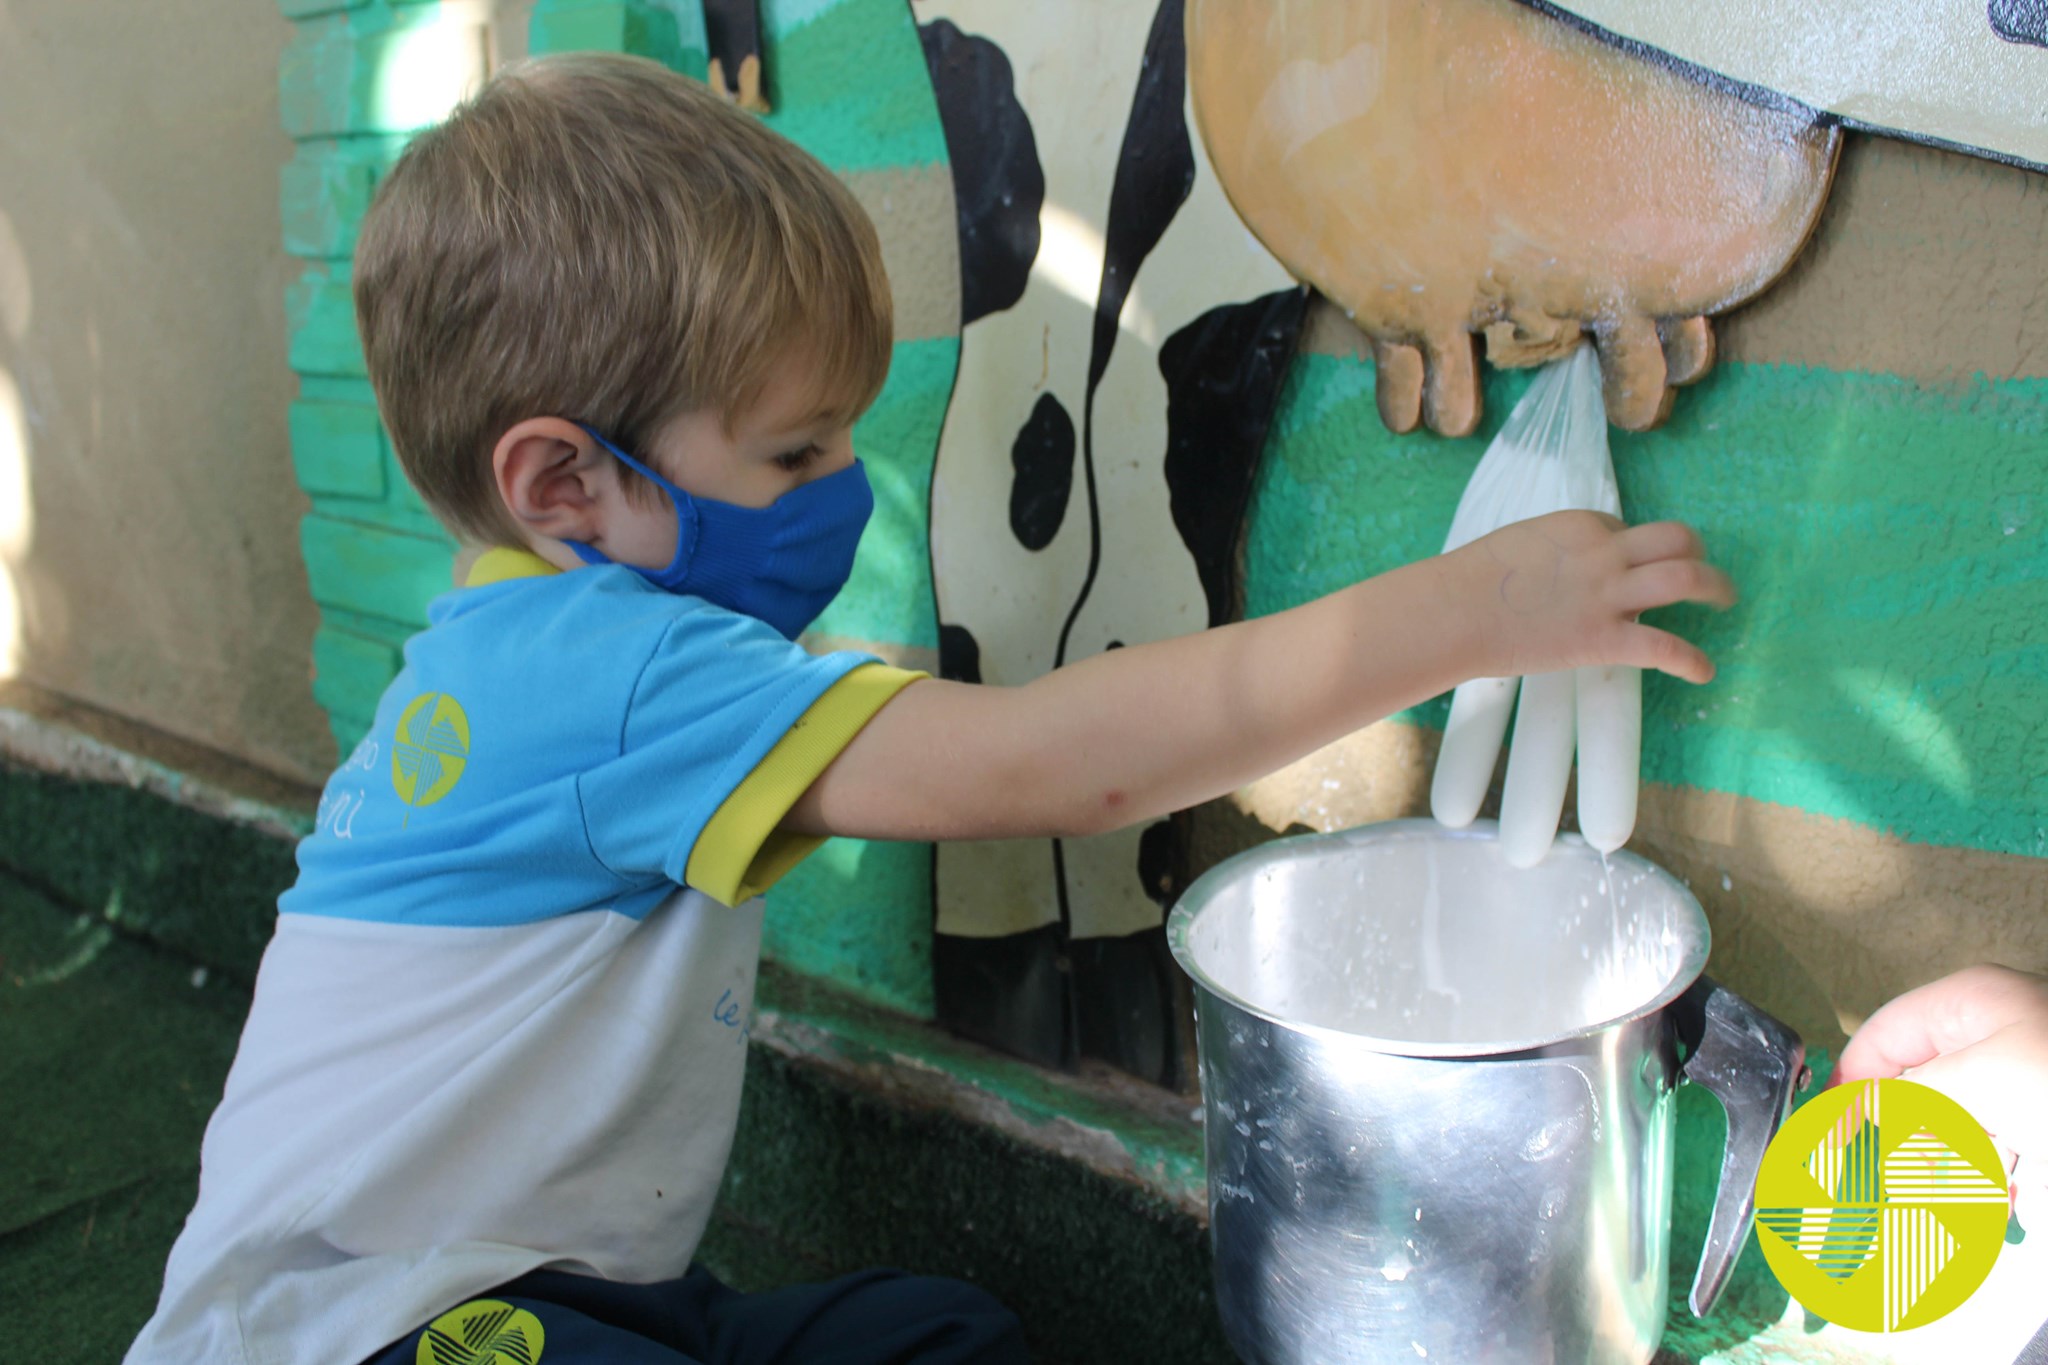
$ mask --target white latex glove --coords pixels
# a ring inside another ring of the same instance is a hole
[[[1632,833],[1638,797],[1641,723],[1639,669],[1603,666],[1529,677],[1476,679],[1456,688],[1432,784],[1432,814],[1453,829],[1470,824],[1486,794],[1512,708],[1517,711],[1499,822],[1503,854],[1512,866],[1534,866],[1547,854],[1556,832],[1576,746],[1579,764],[1579,824],[1587,842],[1605,853],[1621,847]],[[1570,508],[1622,513],[1609,452],[1599,367],[1592,347],[1583,345],[1566,358],[1546,366],[1517,405],[1475,470],[1457,509],[1445,547],[1448,552],[1509,523]]]

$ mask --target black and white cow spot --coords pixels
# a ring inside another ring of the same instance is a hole
[[[1010,507],[1011,528],[1019,543],[1029,550],[1042,550],[1052,542],[1062,523],[1072,489],[1076,440],[1073,422],[1054,394],[1042,394],[1011,447],[1013,478]]]
[[[1031,125],[1015,95],[1010,63],[1000,47],[984,38],[962,33],[952,22],[939,18],[919,28],[941,120],[954,182],[960,253],[963,327],[992,312],[1011,307],[1021,298],[1040,244],[1039,218],[1044,199],[1044,182]]]
[[[1209,311],[1171,336],[1160,349],[1159,366],[1168,388],[1167,445],[1164,468],[1175,524],[1195,561],[1207,600],[1209,625],[1221,624],[1239,614],[1234,560],[1250,501],[1257,461],[1306,317],[1308,290],[1297,287]]]
[[[2048,0],[1990,0],[1987,16],[1992,29],[2002,38],[2008,41],[2048,47]]]
[[[1195,631],[1235,614],[1235,553],[1259,453],[1305,313],[1305,295],[1255,242],[1225,201],[1188,122],[1182,0],[919,0],[922,33],[955,177],[963,275],[961,356],[932,479],[931,554],[944,674],[1012,687],[1087,656]],[[967,1034],[1052,1062],[1090,1054],[1171,1084],[1178,1080],[1180,1010],[1159,926],[1187,859],[1177,823],[1158,821],[1099,838],[940,845],[934,863],[939,1014]],[[1057,997],[987,1001],[988,989]]]
[[[938,648],[941,676],[947,679],[978,684],[982,682],[979,647],[970,631],[961,626],[941,623],[939,627],[939,643]]]

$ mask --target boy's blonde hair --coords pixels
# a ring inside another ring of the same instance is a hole
[[[687,412],[717,410],[728,424],[757,398],[774,365],[795,353],[809,360],[820,408],[849,422],[873,401],[887,372],[892,338],[891,305],[875,230],[849,191],[813,158],[699,84],[646,59],[578,52],[511,64],[442,124],[417,136],[383,182],[363,224],[353,270],[357,320],[380,411],[406,473],[427,504],[462,537],[487,544],[520,544],[519,528],[497,494],[490,455],[505,430],[531,416],[557,416],[587,424],[630,452],[644,452],[665,424]]]

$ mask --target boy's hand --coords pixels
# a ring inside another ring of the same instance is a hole
[[[1702,651],[1673,634],[1637,622],[1640,612],[1682,601],[1697,601],[1725,609],[1736,601],[1736,590],[1727,575],[1705,561],[1699,536],[1684,524],[1664,521],[1629,528],[1613,517],[1590,511],[1565,511],[1511,524],[1451,552],[1470,597],[1465,609],[1475,617],[1477,657],[1486,660],[1482,675],[1512,677],[1602,664],[1653,668],[1698,684],[1712,680],[1715,667]]]
[[[1637,612],[1683,599],[1728,605],[1736,594],[1725,575],[1701,561],[1698,537],[1675,522],[1631,528],[1591,512],[1562,512],[1500,529],[1456,551],[1399,568],[1274,615],[1104,652],[1014,688],[929,680],[905,688],[874,716],[784,817],[783,826],[796,833],[904,840],[1088,835],[1146,820],[1228,792],[1386,715],[1475,677],[1520,675],[1609,663],[1651,667],[1704,683],[1714,671],[1700,651],[1666,632],[1636,623]]]
[[[1840,1057],[1833,1083],[1903,1077],[1940,1091],[1961,1105],[1989,1130],[2009,1171],[2035,1193],[2048,1186],[2048,1120],[2048,978],[1993,964],[1969,967],[1901,995],[1878,1009],[1853,1036]]]

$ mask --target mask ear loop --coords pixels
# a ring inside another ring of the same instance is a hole
[[[698,513],[693,496],[633,457],[585,423],[577,422],[576,426],[627,467],[653,483],[667,495],[676,513],[678,526],[675,554],[666,568],[654,571],[639,571],[659,582],[676,584],[686,572],[697,541]],[[580,541],[567,541],[568,546],[587,564],[598,565],[615,562],[594,547]]]

